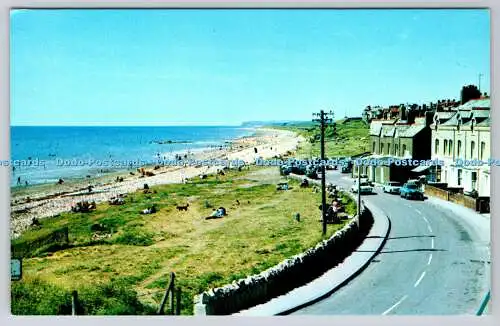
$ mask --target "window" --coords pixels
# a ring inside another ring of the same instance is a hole
[[[372,152],[375,153],[376,153],[375,149],[376,151],[376,142],[373,142],[372,148]]]
[[[477,177],[477,172],[472,172],[471,175],[471,180],[472,188],[475,189],[476,189]]]
[[[391,153],[390,154],[390,149],[391,145],[389,143],[387,146],[387,154],[390,155]]]
[[[446,140],[444,140],[443,153],[443,155],[446,155],[447,151],[447,149],[448,141]]]
[[[396,144],[395,143],[394,150],[394,155],[399,156],[399,146]]]
[[[452,143],[453,144],[452,140],[449,140],[448,143],[448,155],[451,156],[452,156],[453,149],[452,145],[453,147]]]
[[[461,154],[461,146],[462,144],[460,140],[457,142],[457,154],[455,155],[460,156]]]
[[[475,142],[473,141],[471,141],[470,156],[471,160],[472,159],[474,158],[475,148]]]
[[[385,144],[381,143],[380,148],[380,154],[383,154],[384,152],[384,145]]]
[[[483,160],[484,158],[485,146],[485,142],[481,142],[480,149],[480,159]]]
[[[435,154],[438,154],[439,150],[439,139],[436,139],[435,142]]]
[[[460,186],[462,182],[462,169],[458,169],[457,173],[458,171],[457,178],[458,176],[457,181],[458,186]]]
[[[402,146],[402,155],[404,156],[406,153],[406,146],[404,143]]]

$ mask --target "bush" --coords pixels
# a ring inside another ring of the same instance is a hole
[[[119,280],[115,280],[108,283],[85,287],[78,291],[78,298],[79,306],[76,313],[86,315],[139,315],[154,314],[155,310],[154,307],[142,304],[137,297],[137,293]],[[70,315],[72,310],[71,297],[71,292],[62,288],[39,279],[34,279],[17,282],[12,284],[11,297],[12,304],[11,309],[12,314],[17,315]]]
[[[26,280],[13,282],[11,288],[11,313],[15,315],[71,315],[71,295],[61,288],[38,279]]]

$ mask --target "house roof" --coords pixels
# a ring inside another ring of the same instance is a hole
[[[416,124],[412,125],[397,125],[396,130],[395,137],[413,137],[421,131],[425,129],[427,127],[424,125],[419,124]]]
[[[456,108],[461,111],[464,110],[471,110],[475,108],[491,108],[490,98],[483,98],[481,99],[471,100]]]
[[[394,137],[395,131],[396,128],[392,125],[386,125],[382,126],[381,136],[388,137]]]
[[[382,124],[378,122],[372,122],[370,125],[370,135],[379,136],[382,128]]]
[[[471,124],[472,118],[475,118],[477,123],[486,119],[490,118],[490,110],[471,110],[467,111],[463,110],[465,111],[460,111],[456,112],[452,117],[442,124],[444,126],[456,126],[459,122],[461,120],[462,125],[466,126]]]
[[[454,115],[456,114],[456,111],[443,111],[441,112],[436,112],[434,116],[434,119],[445,120],[449,119]]]
[[[490,127],[491,125],[491,118],[489,117],[485,119],[480,122],[478,122],[476,126],[486,127]]]

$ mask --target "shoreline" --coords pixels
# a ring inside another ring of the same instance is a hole
[[[88,179],[71,180],[66,184],[59,185],[49,184],[34,185],[23,189],[11,189],[11,214],[10,233],[11,239],[16,238],[29,228],[32,218],[45,218],[69,211],[72,205],[79,201],[85,200],[100,203],[107,201],[110,197],[133,192],[143,189],[145,183],[151,186],[173,183],[180,183],[184,180],[206,174],[216,173],[223,166],[162,166],[156,169],[152,165],[143,168],[155,174],[151,176],[142,176],[134,169],[134,175],[130,174],[133,170],[127,169]],[[306,139],[292,131],[267,128],[257,128],[252,136],[244,136],[230,141],[231,148],[211,149],[197,153],[193,158],[199,160],[241,160],[247,165],[254,164],[256,158],[260,157],[264,159],[285,155],[296,150],[299,144]],[[120,176],[124,178],[120,183],[111,178]],[[93,186],[92,193],[87,190],[88,184]],[[253,149],[257,148],[257,154]]]

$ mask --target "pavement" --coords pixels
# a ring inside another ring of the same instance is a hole
[[[268,316],[286,314],[319,301],[327,297],[356,277],[363,269],[367,267],[373,258],[383,246],[390,232],[390,221],[387,216],[376,207],[372,207],[368,203],[367,208],[371,210],[374,217],[374,223],[367,237],[356,251],[348,257],[340,264],[313,281],[303,286],[297,288],[281,296],[275,298],[265,303],[240,312],[232,315],[241,316]]]
[[[396,195],[385,194],[378,187],[375,194],[362,196],[363,201],[370,207],[375,207],[391,219],[391,230],[383,249],[379,251],[364,270],[353,280],[326,298],[291,313],[295,315],[436,315],[475,314],[485,294],[490,289],[490,225],[488,217],[484,216],[462,206],[435,198],[429,198],[424,201],[414,201],[403,199]],[[353,181],[349,176],[333,171],[327,171],[327,182],[332,182],[348,190]],[[365,248],[358,248],[357,252],[363,252]]]

